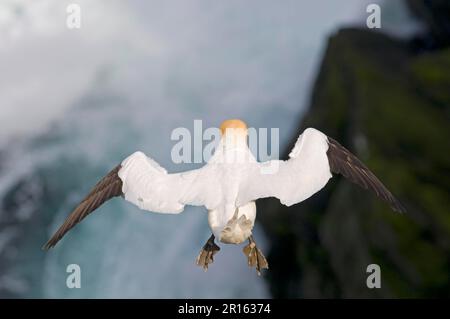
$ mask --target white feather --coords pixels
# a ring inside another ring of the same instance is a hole
[[[185,205],[191,205],[213,207],[220,201],[220,192],[214,192],[217,181],[210,178],[212,170],[206,166],[200,169],[176,174],[170,174],[155,161],[141,152],[135,152],[122,162],[122,167],[118,174],[123,183],[122,189],[125,199],[144,210],[162,213],[179,213],[183,211]]]
[[[217,150],[207,165],[199,169],[175,174],[170,174],[156,162],[141,152],[136,152],[122,162],[122,167],[118,173],[123,183],[123,192],[126,199],[144,210],[162,213],[180,213],[186,205],[205,206],[209,211],[209,224],[214,234],[220,238],[224,228],[228,226],[227,242],[242,242],[251,232],[256,216],[255,199],[267,197],[277,197],[284,204],[289,206],[304,200],[323,188],[331,176],[327,155],[328,145],[326,135],[315,129],[307,129],[299,137],[287,161],[274,160],[262,163],[257,162],[246,144],[226,145],[225,138],[221,142]],[[229,231],[230,221],[235,215],[241,221]]]
[[[237,204],[241,205],[259,198],[272,197],[279,198],[282,204],[289,206],[302,201],[308,198],[325,186],[328,181],[332,176],[329,165],[328,158],[326,154],[328,147],[327,136],[316,129],[307,128],[299,137],[293,149],[289,155],[290,159],[286,161],[277,160],[249,165],[249,169],[245,178],[241,184],[239,195],[237,199]]]

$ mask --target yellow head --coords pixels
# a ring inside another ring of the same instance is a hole
[[[248,132],[246,123],[240,120],[236,119],[231,119],[223,122],[220,127],[222,138],[224,144],[223,145],[230,148],[238,148],[247,147],[247,132]]]
[[[226,120],[220,125],[220,129],[223,137],[227,132],[231,132],[238,133],[247,135],[247,127],[246,123],[241,120],[237,119],[228,119],[230,120]]]

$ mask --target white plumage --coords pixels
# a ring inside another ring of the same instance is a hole
[[[123,161],[118,174],[123,183],[124,198],[144,210],[161,213],[181,213],[186,205],[205,206],[209,212],[208,218],[211,229],[218,239],[222,241],[222,231],[238,208],[238,219],[243,215],[252,222],[249,227],[253,227],[256,214],[254,200],[266,197],[277,197],[284,204],[289,206],[304,200],[323,188],[332,175],[330,170],[326,153],[328,149],[327,136],[317,130],[309,128],[299,137],[287,161],[276,160],[262,163],[257,162],[246,143],[235,143],[237,147],[227,147],[226,139],[220,143],[216,152],[208,163],[202,168],[181,173],[170,174],[155,161],[141,152],[136,152]],[[251,232],[251,228],[246,230],[248,236],[243,236],[240,227],[235,226],[236,238],[228,238],[226,242],[239,243],[247,239]]]
[[[227,120],[221,126],[222,138],[214,154],[207,164],[199,169],[174,174],[170,174],[155,161],[140,151],[132,154],[100,181],[89,194],[72,213],[45,246],[45,248],[53,247],[72,227],[110,198],[121,195],[127,200],[143,210],[160,213],[176,214],[182,212],[185,205],[204,206],[208,209],[208,222],[213,234],[203,248],[196,262],[206,269],[213,260],[213,255],[220,249],[214,242],[215,237],[225,243],[239,244],[248,239],[250,244],[243,248],[251,266],[255,266],[258,272],[263,268],[267,268],[267,262],[254,241],[252,234],[256,216],[255,200],[268,197],[277,197],[282,204],[289,206],[305,200],[323,188],[334,173],[340,173],[362,187],[373,191],[396,211],[405,211],[401,205],[367,167],[344,147],[318,130],[311,128],[306,129],[299,137],[287,161],[276,160],[260,163],[256,161],[247,144],[247,125],[239,120]]]

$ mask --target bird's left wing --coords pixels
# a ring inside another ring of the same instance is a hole
[[[277,160],[260,163],[248,164],[247,174],[241,185],[237,202],[238,206],[259,198],[276,197],[285,205],[289,206],[302,201],[308,198],[323,188],[334,173],[339,173],[353,182],[366,189],[370,189],[379,197],[388,203],[394,211],[404,212],[405,210],[401,204],[371,171],[354,155],[337,142],[316,129],[308,128],[300,135],[293,149],[289,155],[290,159],[286,161]]]
[[[63,224],[44,246],[44,250],[54,246],[68,231],[108,200],[119,195],[144,210],[161,213],[179,213],[183,211],[185,205],[205,206],[209,208],[215,207],[220,201],[220,188],[217,184],[217,179],[213,177],[214,171],[208,166],[195,170],[174,174],[170,174],[155,161],[141,152],[135,152],[116,167],[97,183],[91,191],[80,203],[67,218]]]
[[[184,172],[180,173],[170,174],[155,161],[141,152],[136,152],[122,162],[122,167],[117,174],[123,182],[123,188],[124,198],[144,210],[160,213],[179,213],[183,210],[185,205],[204,206],[209,209],[215,207],[220,200],[220,189],[217,178],[215,178],[213,167],[207,165],[199,169]]]
[[[71,229],[80,222],[87,216],[108,200],[114,197],[123,195],[122,190],[122,180],[119,178],[118,173],[122,165],[118,165],[97,183],[90,192],[72,212],[56,232],[42,248],[46,250],[54,247],[59,240]]]

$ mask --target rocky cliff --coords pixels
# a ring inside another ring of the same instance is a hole
[[[371,169],[405,205],[408,210],[407,214],[397,214],[373,195],[341,177],[335,177],[323,190],[304,202],[290,207],[281,206],[277,200],[268,199],[258,203],[259,220],[271,241],[269,257],[270,269],[267,275],[273,297],[425,297],[450,296],[450,203],[449,199],[450,179],[449,137],[450,73],[450,51],[442,43],[435,51],[417,50],[417,41],[399,41],[376,31],[345,29],[331,36],[315,85],[308,114],[301,121],[298,133],[307,127],[315,127],[341,142],[367,164]],[[366,267],[373,262],[381,266],[382,289],[368,289],[366,285]],[[288,149],[292,148],[296,135]]]

